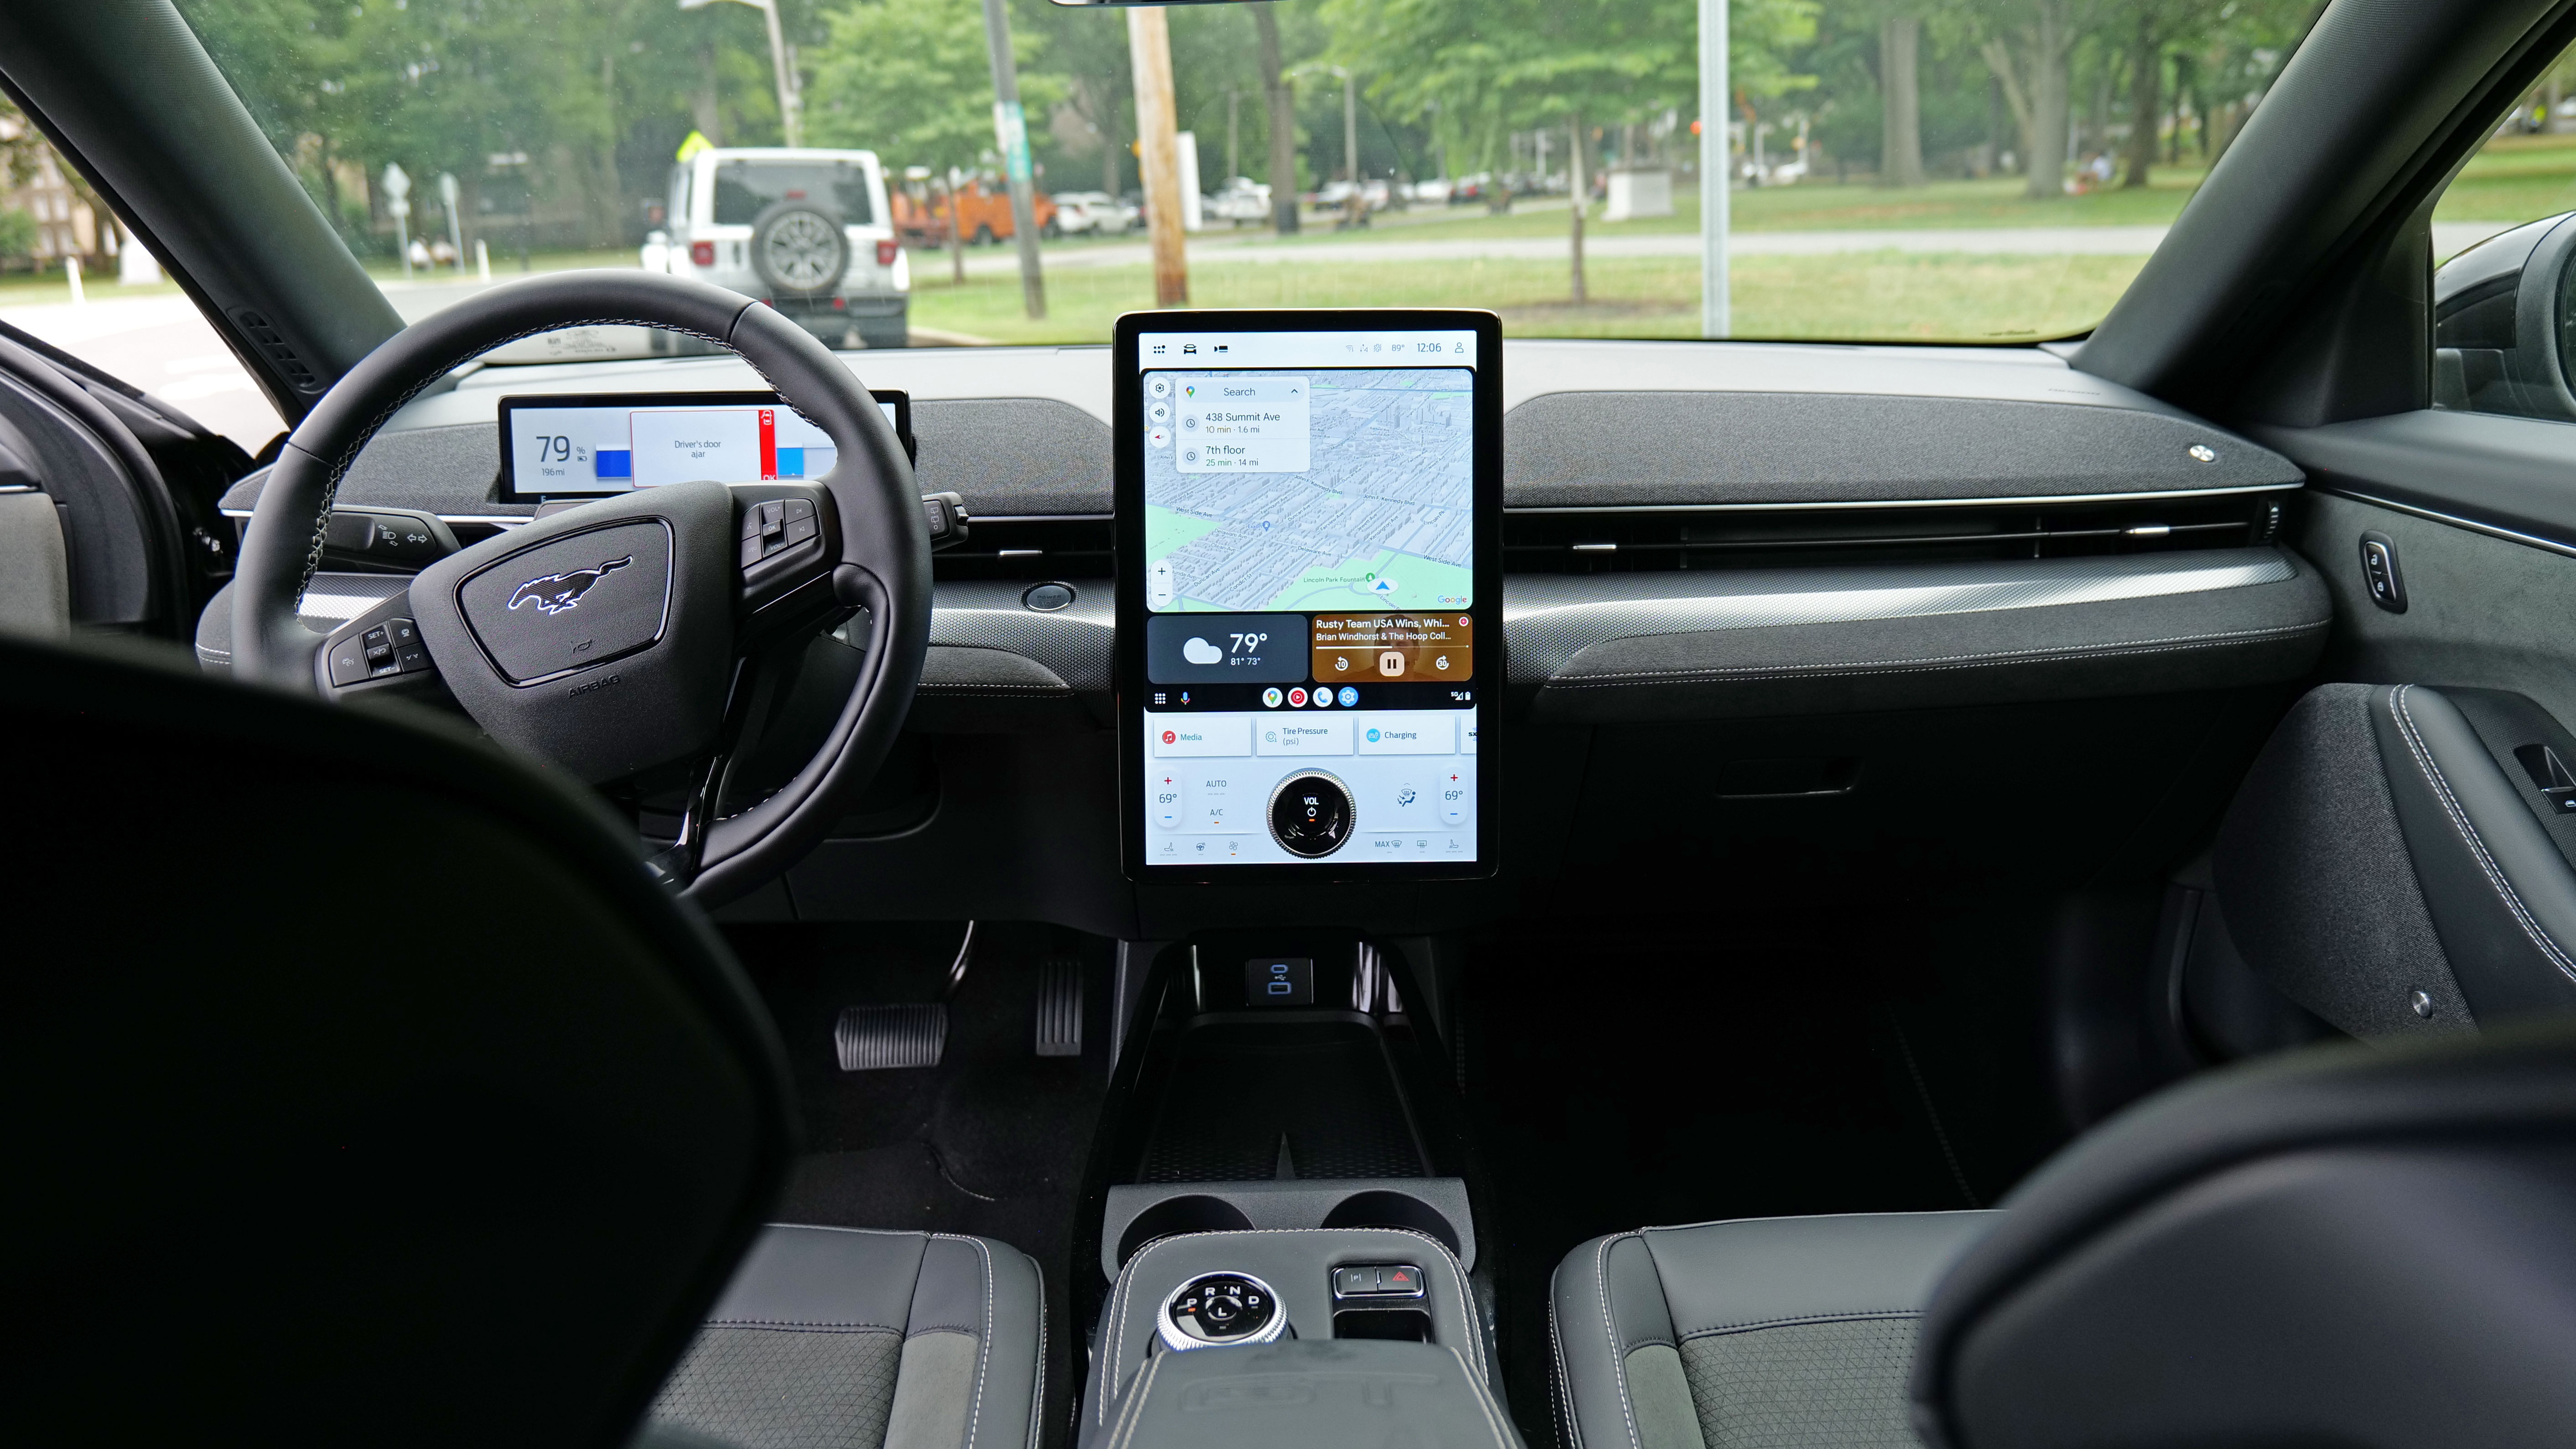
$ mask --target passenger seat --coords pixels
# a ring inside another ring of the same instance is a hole
[[[2431,1043],[2317,1048],[2195,1078],[2107,1122],[2042,1167],[1996,1211],[1747,1220],[1627,1233],[1586,1242],[1557,1269],[1550,1299],[1561,1440],[1570,1449],[1749,1449],[1796,1445],[1973,1449],[2293,1443],[2404,1446],[2576,1444],[2576,1135],[2576,1024],[2564,1016]]]
[[[1572,1420],[1568,1449],[1732,1449],[1755,1445],[1913,1446],[1904,1390],[1919,1318],[1944,1270],[2003,1217],[2000,1212],[1936,1212],[1757,1219],[1649,1229],[1594,1239],[1580,1246],[1557,1268],[1551,1292],[1561,1416]]]
[[[993,1239],[775,1224],[765,1230],[652,1407],[653,1430],[679,1429],[734,1449],[1019,1449],[1031,1443],[1043,1393],[1043,1289],[1038,1267],[1026,1255]]]

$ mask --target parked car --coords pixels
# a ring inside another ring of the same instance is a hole
[[[1409,188],[1409,196],[1412,201],[1436,204],[1447,204],[1451,199],[1457,184],[1448,178],[1442,177],[1418,181]]]
[[[1222,220],[1231,226],[1246,222],[1266,225],[1272,218],[1271,188],[1239,176],[1226,181],[1216,193],[1204,198],[1202,214],[1211,221]]]
[[[1084,234],[1114,236],[1123,235],[1137,223],[1140,214],[1136,208],[1104,192],[1087,191],[1062,193],[1054,197],[1056,227],[1061,235]]]
[[[909,268],[895,231],[879,158],[871,151],[798,148],[706,148],[672,169],[666,230],[647,242],[640,259],[645,268],[703,280],[763,299],[832,346],[903,347],[908,342]]]
[[[1392,203],[1389,183],[1382,178],[1365,180],[1359,187],[1362,204],[1365,210],[1372,212],[1386,209]],[[1314,196],[1314,205],[1326,209],[1345,208],[1352,193],[1352,182],[1337,180],[1324,185]]]

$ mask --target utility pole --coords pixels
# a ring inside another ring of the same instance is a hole
[[[1140,155],[1158,308],[1188,306],[1188,284],[1179,165],[1177,126],[1167,14],[1161,7],[1135,7],[1127,11]],[[986,0],[988,6],[998,6],[1002,0]]]
[[[1356,189],[1360,180],[1356,157],[1355,76],[1349,69],[1336,67],[1345,83],[1344,113],[1344,167],[1346,177]]]
[[[733,0],[761,11],[765,18],[785,145],[792,148],[801,146],[801,90],[791,65],[775,0]],[[717,0],[679,0],[679,8],[684,11],[704,8]]]
[[[1046,318],[1047,311],[1034,205],[1033,178],[1025,116],[1018,92],[1015,61],[1004,0],[983,0],[982,6],[995,99],[994,120],[998,148],[1005,163],[1026,315],[1033,320]],[[952,220],[956,213],[952,188]]]
[[[1239,113],[1242,94],[1238,88],[1229,85],[1227,90],[1228,116],[1226,165],[1225,180],[1229,182],[1240,173],[1239,158]]]
[[[1569,184],[1571,219],[1570,245],[1571,253],[1571,300],[1577,307],[1587,303],[1587,295],[1583,246],[1585,212],[1588,195],[1584,163],[1585,141],[1582,119],[1578,113],[1570,117]]]
[[[1282,74],[1281,43],[1276,21],[1268,4],[1251,5],[1256,27],[1259,57],[1266,93],[1270,157],[1269,180],[1275,233],[1286,236],[1298,232],[1300,212],[1297,187],[1293,79]]]
[[[1728,249],[1731,196],[1728,0],[1698,0],[1701,219],[1703,304],[1702,333],[1705,338],[1725,338],[1731,334],[1731,304]]]

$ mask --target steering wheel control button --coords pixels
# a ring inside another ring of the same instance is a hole
[[[1314,1001],[1314,964],[1312,958],[1288,958],[1272,956],[1251,959],[1244,964],[1244,990],[1247,1003],[1256,1006],[1311,1006]]]
[[[746,508],[740,536],[740,562],[745,568],[816,538],[820,528],[813,500],[792,498],[759,502]]]
[[[1282,1337],[1288,1322],[1268,1284],[1248,1273],[1222,1272],[1198,1276],[1179,1286],[1167,1300],[1157,1328],[1162,1342],[1169,1350],[1182,1351],[1207,1347],[1270,1343]]]
[[[1024,608],[1040,612],[1054,612],[1063,610],[1076,601],[1077,593],[1070,584],[1059,582],[1044,582],[1032,586],[1022,594]]]
[[[456,594],[467,626],[495,668],[511,684],[525,687],[640,651],[660,639],[668,621],[674,544],[670,527],[660,519],[646,519],[568,534],[514,553],[466,578]]]
[[[1375,1265],[1350,1265],[1334,1268],[1332,1281],[1336,1301],[1356,1299],[1388,1300],[1421,1299],[1424,1295],[1422,1272],[1417,1264],[1379,1264]]]
[[[1342,848],[1352,833],[1356,813],[1350,791],[1338,778],[1320,771],[1304,771],[1285,778],[1274,791],[1268,810],[1268,824],[1273,840],[1292,854],[1306,858],[1323,858]]]
[[[328,666],[331,683],[336,687],[344,687],[361,682],[369,677],[370,669],[364,644],[360,636],[352,635],[332,642],[328,652]]]

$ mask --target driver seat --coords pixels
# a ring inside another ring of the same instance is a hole
[[[433,717],[318,703],[198,674],[184,655],[111,640],[67,648],[0,635],[0,747],[12,761],[14,829],[0,855],[0,912],[13,926],[9,1009],[0,1013],[0,1091],[18,1209],[0,1282],[36,1328],[19,1335],[10,1418],[26,1443],[262,1442],[617,1448],[637,1437],[668,1444],[1020,1446],[1029,1440],[1039,1394],[1039,1275],[1027,1257],[984,1239],[762,1226],[796,1146],[788,1077],[764,1006],[703,917],[648,879],[631,842],[592,796]]]

